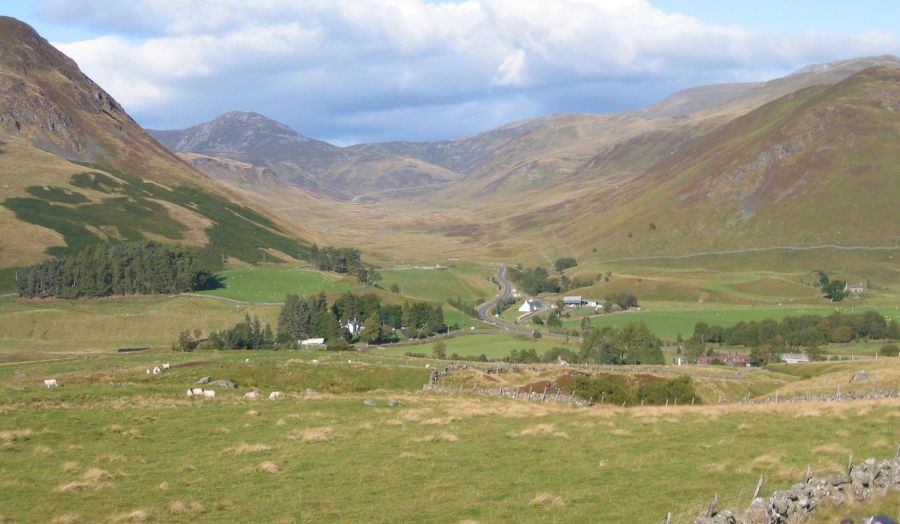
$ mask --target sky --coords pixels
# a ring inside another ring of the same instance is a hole
[[[900,53],[900,2],[889,0],[543,0],[251,0],[3,0],[0,13],[22,19],[77,62],[84,72],[109,92],[144,128],[177,129],[210,120],[229,110],[255,111],[282,122],[304,134],[341,145],[397,140],[430,141],[469,135],[518,120],[562,112],[611,112],[648,106],[679,90],[701,84],[768,80],[807,65],[864,56]]]

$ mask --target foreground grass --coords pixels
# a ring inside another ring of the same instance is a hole
[[[0,366],[0,482],[4,495],[2,518],[24,522],[53,520],[203,522],[238,521],[458,522],[469,519],[484,522],[652,522],[673,510],[679,522],[690,522],[717,491],[724,507],[745,507],[759,474],[767,475],[766,493],[796,481],[810,464],[818,475],[841,470],[850,451],[857,457],[886,457],[895,453],[899,413],[897,401],[765,406],[654,407],[623,409],[602,406],[586,409],[509,400],[433,395],[419,391],[429,372],[415,359],[398,359],[391,356],[294,352],[200,352],[192,354],[153,353],[98,356],[74,360]],[[219,389],[216,401],[188,401],[183,390],[204,375],[235,380],[242,388],[232,391]],[[284,401],[243,401],[240,396],[251,388],[285,391]],[[145,366],[170,360],[174,368],[158,376],[146,376]],[[47,390],[39,382],[44,376],[57,376],[63,387]],[[364,397],[375,398],[376,406],[362,404]],[[400,405],[388,407],[388,398],[400,399]]]

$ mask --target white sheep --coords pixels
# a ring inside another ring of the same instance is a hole
[[[252,391],[243,395],[244,400],[245,399],[252,400],[258,400],[262,398],[262,396],[259,392],[253,391]]]
[[[170,363],[163,363],[162,365],[162,369],[165,370],[167,370],[171,368]]]
[[[206,391],[202,388],[189,388],[187,391],[187,396],[190,398],[200,397],[204,395],[204,391]]]
[[[275,391],[271,392],[268,398],[270,400],[276,400],[282,397],[282,392],[278,391]]]
[[[153,375],[157,375],[157,374],[161,373],[161,369],[157,366],[158,367],[154,367],[152,370]]]
[[[216,394],[214,390],[203,390],[202,393],[204,399],[214,399]]]
[[[59,385],[57,379],[53,378],[54,379],[45,379],[43,382],[45,386],[45,387],[49,388],[54,387],[58,387]]]

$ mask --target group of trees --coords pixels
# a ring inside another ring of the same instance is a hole
[[[684,403],[699,402],[691,377],[683,376],[667,380],[655,380],[636,385],[629,383],[624,376],[611,374],[603,374],[595,377],[581,377],[576,380],[572,391],[582,398],[591,399],[595,402],[606,402],[617,405],[626,405],[643,404],[658,405],[680,402]]]
[[[263,327],[255,315],[251,321],[250,315],[245,315],[245,319],[230,328],[211,332],[205,346],[214,349],[243,349],[252,350],[273,348],[277,345],[272,329],[268,323]],[[173,344],[172,349],[176,351],[193,351],[204,341],[201,337],[201,330],[194,330],[193,337],[190,331],[185,330],[179,334],[178,338]]]
[[[26,298],[58,297],[62,298],[95,297],[134,294],[168,294],[194,291],[214,286],[218,282],[199,256],[196,250],[150,242],[141,243],[97,244],[86,248],[73,255],[47,261],[18,272],[16,283],[18,294]]]
[[[605,327],[601,329],[593,328],[585,333],[579,355],[579,359],[584,362],[607,364],[664,364],[665,360],[662,351],[662,342],[651,332],[643,321],[630,321],[620,329]]]
[[[595,281],[586,277],[576,277],[572,278],[561,273],[566,269],[577,266],[577,262],[574,258],[569,257],[559,259],[553,264],[558,276],[551,276],[548,270],[540,266],[533,268],[510,267],[508,273],[510,277],[522,290],[531,295],[536,295],[540,293],[557,293],[579,288],[592,286]]]
[[[324,294],[302,297],[295,295],[288,295],[279,315],[276,336],[278,342],[284,344],[294,344],[299,340],[310,338],[324,338],[328,341],[359,341],[367,343],[377,343],[395,341],[397,337],[393,330],[404,329],[410,337],[421,338],[447,331],[442,307],[423,302],[406,303],[402,305],[382,304],[377,296],[370,294],[359,296],[346,293],[329,305]],[[347,326],[352,323],[356,325],[352,332]]]
[[[832,343],[845,343],[861,339],[900,339],[900,325],[895,320],[890,322],[876,310],[858,314],[835,313],[826,317],[809,315],[786,317],[779,322],[772,319],[757,321],[742,321],[728,328],[699,322],[695,326],[693,335],[683,343],[683,354],[690,359],[705,354],[713,354],[708,344],[751,347],[751,365],[764,365],[768,362],[777,359],[778,355],[791,349],[802,348],[813,359],[821,356],[820,345]]]
[[[826,317],[815,315],[792,316],[786,317],[779,322],[771,319],[759,321],[742,321],[730,327],[710,326],[702,322],[695,324],[693,338],[702,343],[710,343],[751,347],[763,344],[770,344],[781,347],[817,346],[829,343],[847,343],[861,338],[876,339],[900,339],[900,325],[895,321],[888,322],[884,316],[874,310],[859,314],[835,313]]]
[[[348,273],[354,275],[358,281],[367,285],[374,285],[376,281],[380,279],[380,274],[370,265],[364,264],[359,250],[352,248],[341,248],[328,246],[320,247],[314,244],[310,252],[310,260],[318,270],[342,273]]]
[[[550,276],[547,270],[542,267],[528,268],[510,267],[508,271],[510,278],[525,292],[531,295],[535,295],[546,292],[551,293],[559,293],[561,289],[558,279]]]

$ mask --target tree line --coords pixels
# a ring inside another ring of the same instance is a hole
[[[883,339],[900,340],[900,324],[895,320],[889,321],[876,310],[853,314],[835,313],[825,317],[816,315],[789,316],[779,321],[768,319],[757,321],[742,321],[729,328],[700,322],[696,323],[691,337],[683,343],[683,352],[689,359],[711,352],[707,344],[751,347],[751,364],[762,366],[790,348],[802,348],[813,358],[820,356],[819,346],[831,343],[846,343],[862,339],[878,340]]]
[[[338,298],[333,304],[329,305],[324,294],[302,297],[295,295],[288,295],[279,316],[275,340],[283,344],[294,344],[306,338],[324,338],[328,340],[360,341],[367,343],[379,343],[397,340],[396,330],[403,330],[410,338],[422,338],[447,331],[442,306],[434,306],[426,302],[406,302],[402,305],[382,304],[376,295],[370,294],[359,296],[347,293]]]
[[[195,249],[150,242],[135,243],[97,244],[83,249],[75,254],[49,260],[19,271],[16,277],[16,285],[19,296],[27,298],[61,297],[67,299],[135,294],[167,294],[189,292],[216,286],[218,281],[204,263]]]

